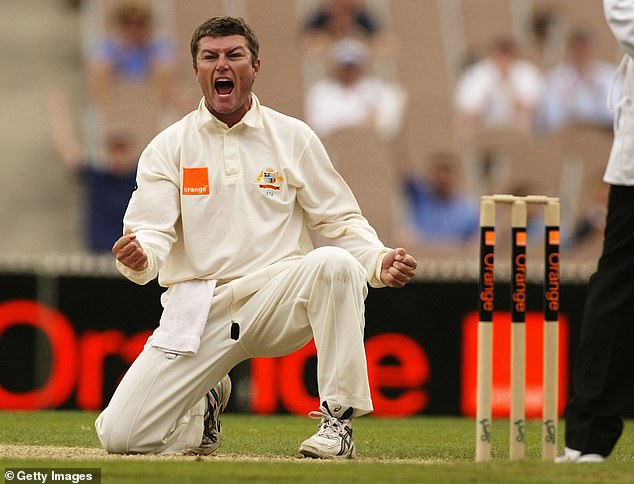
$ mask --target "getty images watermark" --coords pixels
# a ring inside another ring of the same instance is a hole
[[[5,484],[12,483],[21,483],[25,482],[32,483],[69,483],[78,484],[82,483],[101,484],[101,468],[6,468],[4,472]]]

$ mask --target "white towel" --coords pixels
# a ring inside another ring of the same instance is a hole
[[[196,354],[199,348],[202,334],[210,312],[216,280],[191,280],[174,284],[171,288],[160,321],[159,326],[155,331],[150,341],[152,346],[168,352],[179,354]]]

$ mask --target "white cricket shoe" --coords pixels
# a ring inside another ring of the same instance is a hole
[[[565,447],[563,453],[555,458],[555,463],[569,463],[576,462],[581,455],[581,451]]]
[[[577,463],[602,463],[606,461],[606,457],[600,454],[596,453],[589,453],[587,454],[583,454],[574,462]]]
[[[323,401],[319,411],[310,412],[310,416],[316,418],[321,418],[319,430],[311,437],[303,442],[299,447],[299,451],[304,457],[327,459],[335,459],[354,458],[356,454],[355,447],[352,436],[352,415],[353,411],[352,407],[344,407],[335,403]]]
[[[203,455],[208,455],[213,453],[220,447],[222,440],[223,432],[220,420],[220,414],[226,409],[231,392],[232,386],[229,376],[227,375],[213,388],[206,394],[207,406],[204,417],[204,425],[203,436],[200,448],[196,450]]]
[[[565,447],[563,453],[555,459],[555,463],[601,463],[606,461],[606,457],[600,454],[594,453],[589,453],[583,455],[581,451]]]

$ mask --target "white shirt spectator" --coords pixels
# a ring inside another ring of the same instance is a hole
[[[458,110],[470,115],[479,115],[485,125],[494,125],[511,124],[514,118],[515,106],[517,100],[527,107],[534,107],[539,101],[543,87],[543,79],[541,73],[537,67],[527,61],[517,60],[510,66],[508,74],[504,77],[493,61],[489,59],[483,59],[467,69],[458,82],[456,94],[456,103]]]
[[[570,123],[579,122],[609,127],[613,121],[613,114],[608,107],[607,100],[614,72],[616,66],[596,60],[592,58],[592,38],[589,32],[580,30],[572,32],[568,40],[567,59],[552,69],[547,77],[544,95],[538,115],[538,127],[543,130],[552,130],[561,128]]]
[[[503,127],[529,133],[533,128],[535,112],[543,91],[543,76],[538,67],[520,57],[514,40],[506,36],[502,36],[493,41],[489,54],[466,69],[457,82],[455,103],[461,135],[472,136],[482,127]]]
[[[406,95],[403,90],[397,85],[365,73],[365,63],[367,59],[367,48],[359,41],[354,39],[344,39],[334,44],[332,52],[333,75],[316,81],[307,91],[305,103],[305,120],[319,136],[324,137],[337,130],[351,127],[368,126],[375,127],[383,139],[390,140],[396,135],[401,125]]]
[[[540,128],[551,130],[563,127],[570,122],[583,122],[605,126],[611,125],[614,116],[609,109],[606,101],[614,72],[614,66],[600,62],[594,62],[587,78],[580,76],[579,72],[569,64],[565,64],[555,67],[548,76],[543,103],[540,111],[539,120]]]

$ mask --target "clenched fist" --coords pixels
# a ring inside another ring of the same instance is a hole
[[[112,249],[112,252],[117,260],[129,268],[135,271],[141,271],[148,267],[148,258],[146,253],[137,239],[135,234],[128,230],[126,234],[119,238],[115,243]]]
[[[382,262],[381,275],[381,281],[390,287],[400,288],[404,286],[411,280],[415,273],[417,265],[417,261],[402,248],[397,248],[385,255]]]

